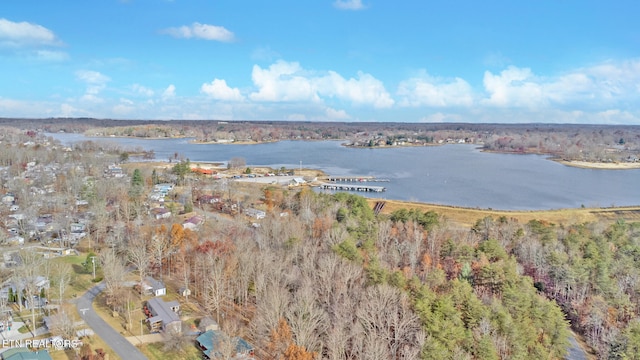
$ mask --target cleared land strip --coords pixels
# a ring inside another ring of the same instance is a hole
[[[606,208],[586,208],[564,209],[521,211],[503,211],[497,210],[468,208],[391,200],[371,199],[367,199],[373,210],[377,202],[384,201],[387,203],[381,211],[382,214],[389,214],[396,210],[403,209],[417,209],[423,212],[434,211],[442,216],[455,223],[466,226],[473,226],[477,220],[489,216],[496,218],[503,216],[516,219],[522,223],[526,223],[531,220],[535,220],[546,221],[552,223],[580,223],[600,221],[604,221],[608,222],[622,219],[626,221],[640,221],[640,206],[628,207]]]

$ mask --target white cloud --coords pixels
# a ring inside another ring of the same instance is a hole
[[[417,107],[421,106],[436,107],[465,106],[472,106],[474,99],[474,95],[471,86],[464,80],[460,78],[456,78],[448,82],[444,80],[432,77],[423,71],[421,75],[401,82],[398,88],[398,95],[402,98],[399,102],[401,106],[410,106]]]
[[[306,121],[308,120],[305,114],[299,113],[294,113],[296,114],[291,114],[286,117],[287,120],[290,121]]]
[[[80,70],[76,72],[76,76],[81,80],[89,84],[106,84],[111,79],[97,71],[85,70]]]
[[[0,106],[5,112],[20,113],[21,113],[28,108],[28,103],[23,101],[3,98],[0,97]]]
[[[230,42],[234,40],[234,33],[223,27],[214,25],[202,24],[196,22],[188,26],[174,27],[163,30],[162,32],[177,38],[195,38],[225,42]]]
[[[350,116],[343,110],[338,110],[331,108],[327,108],[325,112],[328,119],[335,120],[345,120],[350,119]]]
[[[163,91],[162,96],[162,98],[165,99],[171,98],[175,97],[176,93],[175,94],[176,89],[174,85],[172,84],[171,84]]]
[[[112,107],[112,112],[118,117],[125,116],[135,112],[136,111],[136,107],[132,105],[125,102],[126,103],[123,103],[117,104]]]
[[[201,91],[214,99],[218,100],[227,101],[241,101],[245,99],[241,94],[239,89],[235,88],[232,88],[227,85],[225,80],[218,79],[214,79],[211,83],[206,83],[201,86]]]
[[[432,114],[422,117],[419,122],[432,123],[455,122],[460,122],[462,121],[462,117],[458,114],[447,114],[439,112],[437,113]]]
[[[272,49],[268,46],[263,46],[257,48],[252,52],[251,57],[253,60],[264,61],[274,61],[272,60],[282,57],[279,53]]]
[[[553,106],[578,106],[591,108],[604,107],[622,103],[629,99],[637,99],[640,94],[640,60],[635,59],[623,62],[608,62],[589,67],[580,68],[555,77],[544,77],[536,76],[530,69],[511,66],[496,75],[488,71],[484,75],[484,87],[489,96],[480,103],[485,105],[503,107],[526,107],[535,108]]]
[[[65,61],[69,59],[69,55],[65,52],[58,51],[42,50],[37,50],[35,53],[35,57],[39,60],[49,61],[56,62],[60,62]]]
[[[79,110],[74,107],[73,106],[66,103],[64,103],[60,105],[60,117],[73,117],[80,113]]]
[[[381,82],[369,74],[358,72],[358,79],[352,78],[347,80],[336,72],[330,71],[328,76],[317,79],[318,86],[320,92],[329,96],[351,101],[355,104],[360,105],[370,104],[377,108],[388,108],[394,105],[394,101],[386,90]]]
[[[80,70],[76,72],[76,77],[87,84],[86,93],[83,99],[89,101],[95,102],[99,100],[95,96],[106,87],[106,85],[110,80],[110,78],[96,71],[86,70]]]
[[[538,105],[542,99],[542,90],[539,84],[533,80],[533,74],[529,68],[522,69],[511,66],[497,75],[495,75],[488,71],[485,72],[483,81],[486,91],[490,94],[490,98],[483,100],[486,105],[506,106],[529,106]]]
[[[344,10],[361,10],[365,8],[365,7],[361,0],[336,0],[333,4],[336,8]]]
[[[578,70],[593,79],[595,89],[598,95],[606,99],[631,96],[636,97],[640,94],[640,59],[634,59],[625,61],[617,62],[610,61],[587,68]]]
[[[46,45],[51,46],[59,46],[63,44],[60,42],[52,31],[40,25],[26,22],[13,22],[2,17],[0,20],[0,45],[15,47],[38,46]]]
[[[263,69],[255,64],[253,68],[252,77],[254,84],[258,87],[258,91],[249,95],[252,100],[259,101],[285,102],[290,101],[305,101],[320,102],[323,96],[352,102],[358,105],[372,105],[377,108],[387,108],[392,106],[394,102],[382,83],[371,75],[359,72],[357,78],[346,79],[337,73],[332,71],[322,75],[306,71],[296,62],[277,61],[267,69]]]
[[[305,75],[303,70],[297,62],[293,62],[277,61],[267,69],[263,69],[257,65],[254,65],[252,73],[252,80],[259,90],[249,95],[251,99],[257,101],[270,101],[279,102],[308,100],[319,101],[319,98],[314,90],[310,81]]]
[[[150,89],[138,84],[133,84],[132,87],[133,91],[137,93],[147,97],[151,97],[154,95],[154,91],[151,89]]]
[[[591,122],[595,123],[608,124],[638,124],[640,121],[640,117],[635,115],[630,112],[626,111],[622,111],[617,109],[612,109],[599,112],[595,113],[592,117]]]

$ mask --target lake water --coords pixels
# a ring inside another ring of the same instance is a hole
[[[295,168],[302,167],[322,170],[330,175],[359,175],[390,179],[390,183],[377,183],[371,185],[384,185],[388,191],[369,195],[374,197],[459,206],[513,210],[525,210],[588,207],[595,206],[599,207],[640,205],[640,170],[598,170],[569,167],[549,160],[544,156],[483,153],[472,145],[450,145],[431,147],[418,147],[375,149],[349,148],[342,146],[340,141],[290,141],[253,145],[190,144],[187,139],[151,140],[124,138],[87,138],[80,134],[49,134],[67,145],[84,140],[116,142],[126,147],[139,147],[155,151],[156,159],[167,161],[176,152],[193,161],[218,161],[225,162],[234,157],[244,158],[249,166],[262,166]]]

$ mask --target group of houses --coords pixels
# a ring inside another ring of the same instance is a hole
[[[172,336],[182,333],[182,325],[180,303],[176,300],[166,301],[161,298],[167,294],[166,286],[163,282],[152,277],[146,277],[140,287],[140,291],[147,295],[153,296],[144,304],[143,309],[149,329],[153,333],[162,333]],[[240,359],[252,359],[254,354],[253,346],[241,337],[230,337],[219,329],[217,322],[209,317],[205,317],[200,322],[201,331],[196,340],[196,345],[202,350],[204,358],[209,359],[219,358],[224,354]],[[182,287],[178,292],[183,296],[190,296],[190,291]]]

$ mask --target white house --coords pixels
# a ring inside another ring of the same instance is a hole
[[[146,277],[142,285],[142,290],[146,293],[150,293],[156,296],[162,296],[166,295],[166,287],[164,283],[151,277]]]
[[[247,209],[245,209],[244,214],[250,217],[252,217],[258,219],[264,219],[266,216],[266,212],[259,210],[251,208]]]

